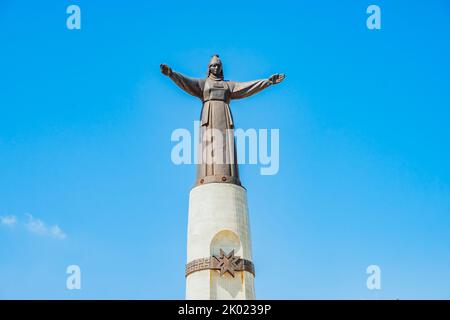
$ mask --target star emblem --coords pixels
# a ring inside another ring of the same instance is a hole
[[[216,268],[220,270],[220,276],[221,276],[227,272],[231,274],[234,278],[235,276],[235,271],[242,269],[242,261],[239,256],[234,256],[234,248],[230,253],[226,254],[221,248],[220,251],[220,255],[218,256],[213,256],[216,261],[215,262]]]

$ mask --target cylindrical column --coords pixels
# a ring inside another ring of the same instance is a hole
[[[190,194],[187,247],[186,286],[186,299],[254,299],[254,269],[252,261],[251,242],[246,191],[243,187],[230,183],[210,183],[194,187]]]

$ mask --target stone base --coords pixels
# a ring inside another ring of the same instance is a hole
[[[242,187],[228,183],[209,183],[193,188],[190,194],[187,251],[187,262],[220,254],[220,249],[228,253],[234,250],[235,256],[252,261],[251,242],[248,213],[246,190]],[[220,270],[203,270],[191,273],[186,278],[186,299],[215,299],[219,300],[230,299],[255,299],[254,288],[254,275],[246,271],[236,271],[234,277],[228,272],[220,276]]]

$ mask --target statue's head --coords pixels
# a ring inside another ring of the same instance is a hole
[[[216,54],[214,55],[213,55],[208,65],[208,77],[213,76],[213,78],[218,79],[223,79],[223,72],[222,63],[218,55]]]

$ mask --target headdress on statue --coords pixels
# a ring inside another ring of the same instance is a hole
[[[215,80],[223,80],[223,70],[222,63],[220,59],[218,54],[214,54],[216,55],[213,55],[208,65],[208,69],[207,76],[212,79]],[[216,76],[210,73],[210,66],[213,64],[219,64],[220,66],[220,72],[218,76]]]

